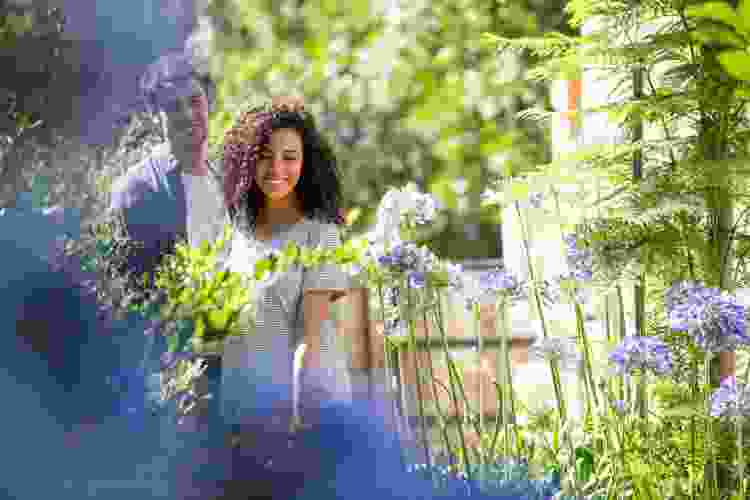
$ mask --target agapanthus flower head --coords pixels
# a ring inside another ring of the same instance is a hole
[[[463,290],[464,284],[462,277],[464,270],[462,265],[448,262],[444,264],[448,275],[448,286],[450,290],[456,293],[460,293]]]
[[[426,277],[424,272],[418,271],[411,271],[408,276],[408,285],[410,288],[419,289],[424,288],[426,281]]]
[[[720,386],[713,394],[711,398],[711,409],[710,414],[715,417],[750,417],[750,388],[743,384],[737,384],[736,377],[732,376],[723,379]]]
[[[425,246],[418,246],[412,242],[404,242],[396,245],[387,253],[379,257],[378,262],[393,271],[400,272],[416,272],[425,273],[433,270],[438,261],[437,257]]]
[[[566,246],[566,260],[572,277],[581,281],[590,281],[593,277],[593,254],[591,250],[587,248],[581,248],[578,244],[578,238],[573,234],[569,234],[563,237]]]
[[[526,293],[524,285],[518,278],[505,268],[500,267],[483,273],[479,276],[479,286],[481,293],[487,297],[496,297],[500,294],[515,300],[520,300],[526,297]]]
[[[674,308],[677,304],[685,301],[690,297],[699,294],[706,293],[707,289],[703,283],[690,280],[674,282],[671,287],[665,292],[665,307],[668,311]]]
[[[437,213],[437,201],[432,195],[423,193],[413,193],[414,203],[413,215],[415,223],[419,225],[425,225],[433,222]]]
[[[377,241],[389,240],[393,245],[401,242],[401,236],[400,231],[402,223],[409,219],[417,225],[425,225],[433,222],[437,213],[438,204],[436,199],[430,194],[420,192],[408,185],[406,188],[398,189],[393,188],[386,192],[376,212],[377,223],[372,236]]]
[[[673,369],[673,356],[667,345],[658,338],[646,336],[627,336],[610,354],[609,359],[615,366],[615,372],[619,374],[629,374],[636,370],[653,372],[658,375],[668,374]]]
[[[530,346],[529,351],[532,356],[538,360],[548,361],[546,362],[554,361],[558,363],[563,367],[576,367],[582,359],[576,348],[576,343],[575,338],[548,337],[546,338],[539,338]]]
[[[730,352],[735,350],[737,346],[750,344],[750,337],[747,333],[745,306],[732,295],[715,288],[710,288],[691,282],[674,285],[666,294],[665,301],[669,315],[670,326],[673,330],[689,332],[701,348],[710,352]]]

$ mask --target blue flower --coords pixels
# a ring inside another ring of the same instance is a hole
[[[418,272],[425,273],[433,270],[438,261],[436,256],[426,247],[418,247],[414,242],[404,242],[396,245],[386,254],[378,258],[378,262],[382,265],[396,272]]]
[[[669,314],[670,327],[676,331],[687,331],[693,336],[696,344],[708,352],[733,352],[738,345],[750,344],[750,337],[747,333],[745,308],[734,296],[715,288],[708,288],[699,283],[683,282],[672,286],[665,295],[665,305]]]
[[[645,371],[651,371],[659,375],[667,374],[672,370],[673,364],[672,353],[664,342],[657,338],[644,336],[627,336],[610,354],[609,359],[615,366],[616,374],[629,374],[636,370]]]
[[[730,376],[722,380],[720,387],[714,392],[711,398],[711,410],[710,414],[715,417],[735,417],[739,416],[746,417],[750,416],[750,390],[744,384],[738,385],[734,376]]]
[[[505,291],[514,289],[518,287],[518,281],[515,276],[512,275],[504,269],[499,268],[494,270],[483,273],[480,277],[480,286],[485,293],[492,294],[496,294]]]
[[[410,273],[408,279],[408,283],[410,288],[420,289],[424,287],[426,281],[424,272],[415,271]]]
[[[593,254],[591,250],[587,248],[579,248],[577,244],[577,237],[573,234],[569,234],[563,237],[566,246],[566,260],[573,278],[582,281],[590,281],[593,277]]]

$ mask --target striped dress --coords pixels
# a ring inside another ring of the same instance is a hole
[[[255,331],[250,335],[228,338],[224,345],[222,362],[221,407],[224,418],[232,420],[241,418],[253,384],[266,377],[281,387],[292,388],[294,353],[303,340],[303,317],[302,298],[305,291],[313,289],[345,289],[349,287],[347,275],[335,266],[328,265],[306,270],[298,266],[293,267],[269,286],[260,290],[256,299],[258,303]],[[225,269],[242,273],[251,272],[259,255],[273,244],[283,246],[291,240],[301,246],[333,248],[342,243],[336,225],[309,218],[305,218],[295,224],[274,226],[271,241],[259,241],[248,231],[235,229],[232,239],[219,257],[220,265]],[[187,208],[187,231],[190,244],[196,246],[205,240],[212,242],[222,235],[225,226],[229,220],[219,185],[213,176],[195,176],[184,174]],[[346,354],[336,346],[336,327],[330,322],[324,322],[321,331],[321,360],[326,372],[324,387],[328,397],[346,400],[351,396],[351,385]]]

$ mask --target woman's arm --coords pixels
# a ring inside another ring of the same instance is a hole
[[[304,332],[304,342],[306,349],[303,361],[305,370],[316,370],[322,368],[320,360],[321,358],[321,331],[323,326],[323,322],[329,319],[330,307],[330,303],[344,295],[341,290],[323,289],[312,289],[306,291],[303,296]]]
[[[344,296],[349,286],[347,275],[335,265],[323,265],[319,267],[306,270],[303,280],[303,339],[302,346],[301,359],[295,360],[295,380],[301,378],[303,382],[305,398],[309,398],[321,389],[323,398],[328,391],[329,385],[326,381],[332,382],[328,370],[334,367],[324,365],[322,355],[334,347],[331,335],[335,335],[335,326],[327,322],[332,319],[330,308],[332,302]],[[341,241],[337,227],[333,224],[320,224],[319,229],[319,236],[317,244],[322,247],[330,249],[340,245]],[[302,378],[298,372],[301,368]]]

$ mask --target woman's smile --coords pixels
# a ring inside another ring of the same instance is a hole
[[[287,184],[287,179],[283,178],[267,178],[265,182],[271,186],[271,187],[276,188],[282,187]]]

